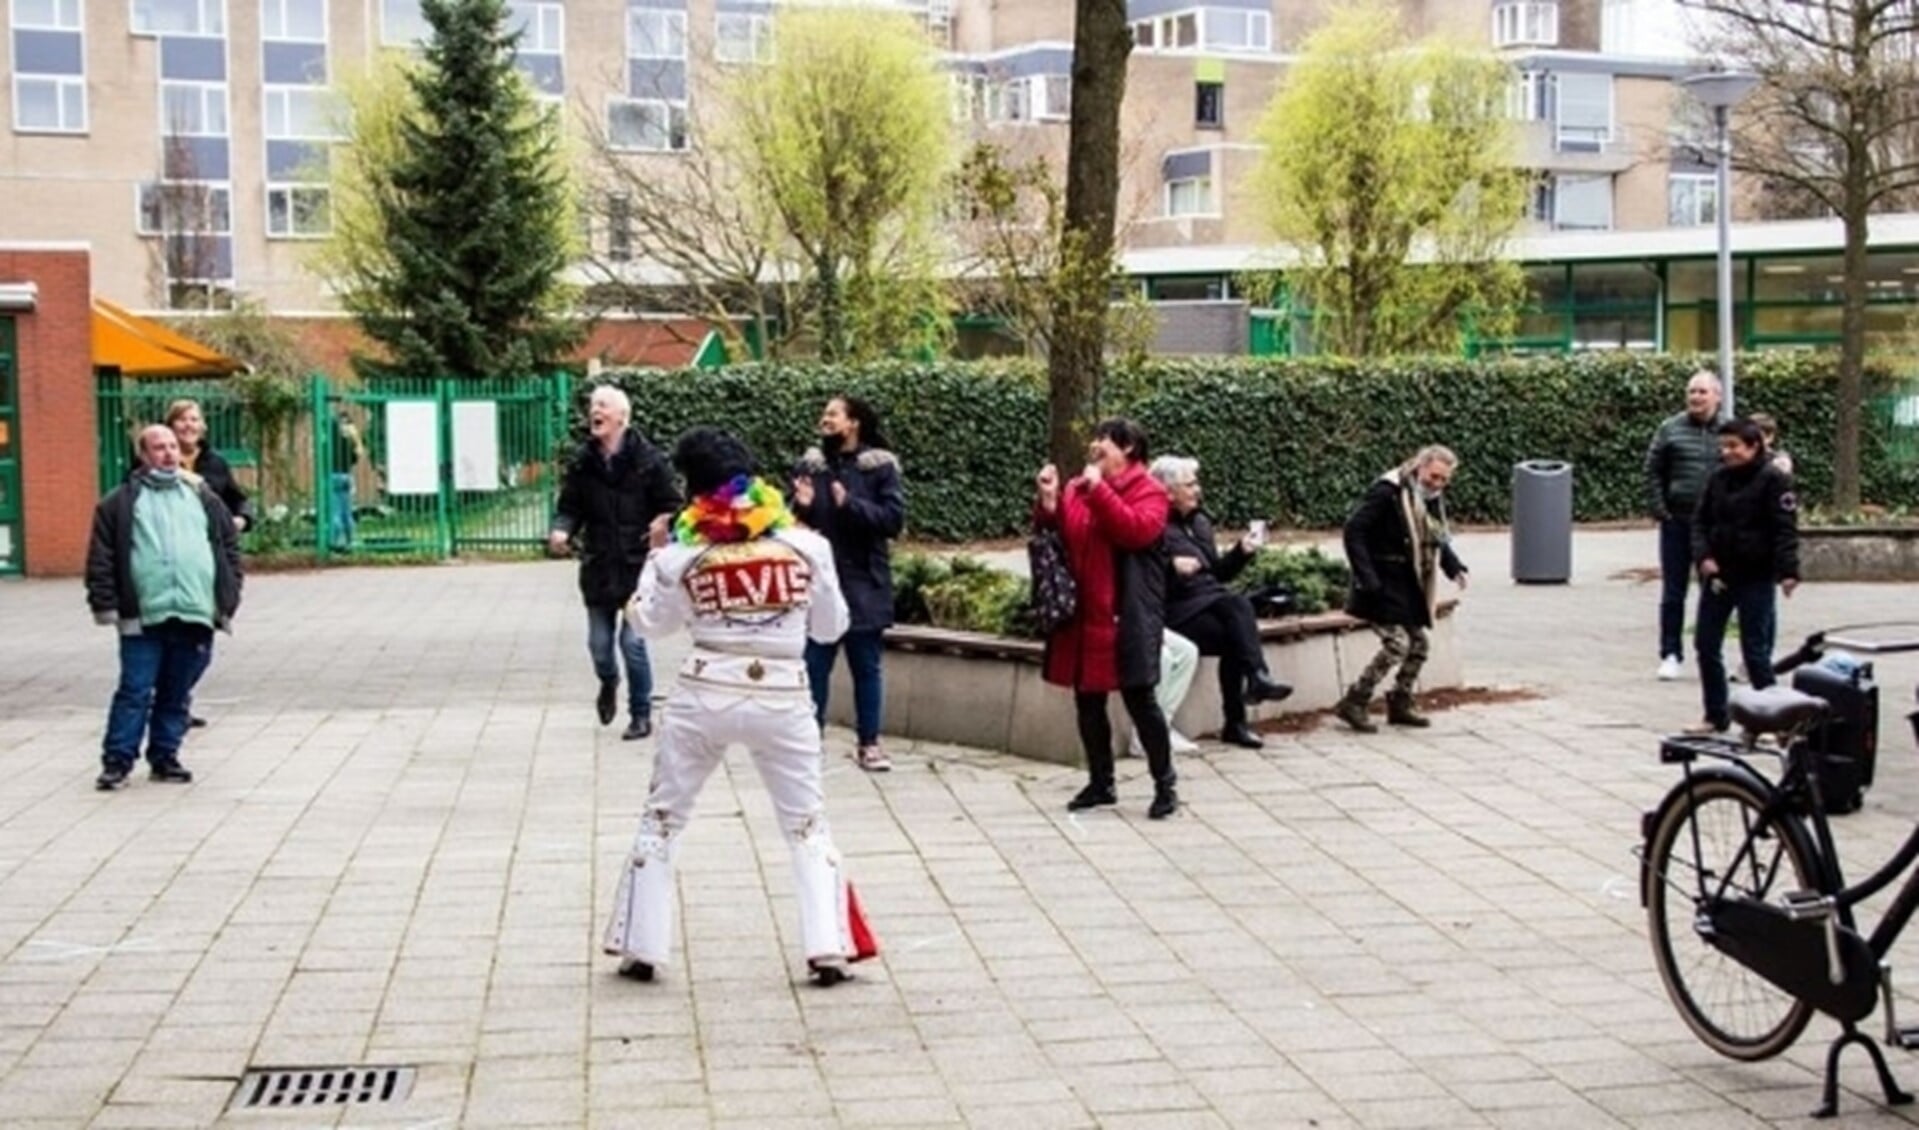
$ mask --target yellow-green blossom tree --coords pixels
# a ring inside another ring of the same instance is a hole
[[[1525,295],[1523,276],[1500,252],[1522,217],[1527,181],[1514,162],[1514,140],[1504,110],[1511,70],[1496,58],[1444,43],[1411,43],[1395,8],[1369,3],[1336,11],[1308,41],[1257,129],[1265,150],[1253,181],[1256,203],[1289,259],[1282,270],[1292,303],[1311,312],[1314,345],[1319,351],[1355,357],[1458,348],[1468,320],[1480,335],[1499,336]]]

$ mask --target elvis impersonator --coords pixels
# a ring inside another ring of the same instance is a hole
[[[650,790],[602,948],[621,958],[621,974],[646,982],[669,957],[674,930],[674,856],[699,792],[731,743],[746,746],[764,783],[791,848],[804,956],[814,981],[829,987],[847,978],[846,965],[877,953],[833,844],[823,807],[821,734],[815,719],[803,656],[806,639],[833,643],[849,625],[829,543],[816,533],[795,526],[778,490],[754,473],[754,458],[740,440],[715,428],[694,428],[679,439],[673,458],[692,500],[668,528],[664,517],[652,527],[653,546],[628,609],[628,620],[643,637],[659,638],[687,625],[694,642],[665,707]]]

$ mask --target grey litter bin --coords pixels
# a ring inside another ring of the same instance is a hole
[[[1546,460],[1528,460],[1513,465],[1512,580],[1521,583],[1566,583],[1570,578],[1572,564],[1573,466],[1569,462]]]

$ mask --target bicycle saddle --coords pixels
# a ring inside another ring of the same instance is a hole
[[[1729,705],[1730,719],[1747,732],[1754,734],[1776,733],[1793,729],[1822,717],[1830,708],[1826,700],[1779,685],[1760,690],[1744,688],[1732,693]]]

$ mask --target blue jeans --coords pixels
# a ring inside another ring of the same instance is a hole
[[[329,527],[329,545],[336,550],[345,550],[350,548],[355,532],[355,520],[353,510],[354,476],[350,473],[336,471],[330,474],[331,501]]]
[[[1659,636],[1660,658],[1684,655],[1683,632],[1688,585],[1694,571],[1691,553],[1691,519],[1672,517],[1661,521],[1659,527],[1659,549],[1661,584]]]
[[[615,624],[617,619],[619,650],[625,665],[628,690],[628,709],[631,720],[649,719],[653,682],[649,658],[645,643],[625,620],[620,609],[588,605],[587,610],[589,624],[588,647],[596,672],[602,682],[617,681],[621,675],[614,656]]]
[[[1775,681],[1771,668],[1771,644],[1775,634],[1776,606],[1773,584],[1770,580],[1742,582],[1725,586],[1722,591],[1713,584],[1702,584],[1697,616],[1696,645],[1706,721],[1721,729],[1729,725],[1727,675],[1722,653],[1727,624],[1736,610],[1739,622],[1741,650],[1750,684],[1758,690],[1772,685]]]
[[[824,726],[830,686],[830,678],[840,647],[844,647],[853,681],[857,740],[863,746],[878,744],[883,710],[883,685],[881,673],[882,630],[847,631],[839,642],[824,645],[809,639],[805,653],[810,687],[815,706],[816,719]]]
[[[122,635],[119,640],[120,680],[111,702],[103,745],[102,762],[109,767],[129,767],[139,758],[142,738],[146,738],[146,752],[150,764],[175,760],[189,724],[188,706],[193,688],[208,667],[212,656],[213,629],[170,619],[162,624],[147,626],[139,635]]]

